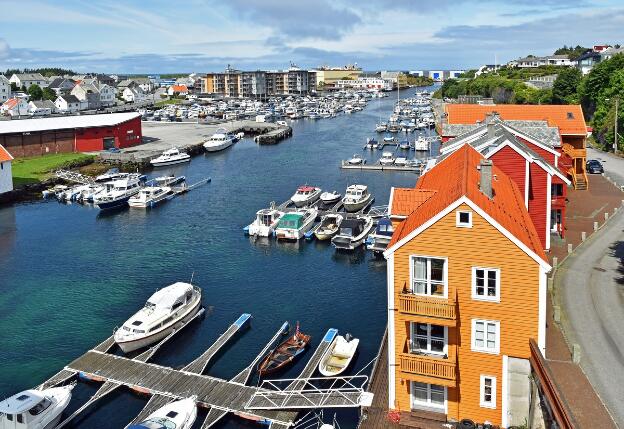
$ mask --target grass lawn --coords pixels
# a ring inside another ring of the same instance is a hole
[[[90,159],[94,159],[96,156],[77,153],[62,153],[58,154],[51,154],[37,157],[13,159],[12,164],[12,174],[15,187],[26,184],[35,183],[48,177],[50,173],[60,168],[68,166],[77,162],[83,162]]]
[[[167,100],[162,100],[155,103],[155,106],[159,107],[167,105],[172,105],[181,104],[183,100],[181,99],[165,99]]]

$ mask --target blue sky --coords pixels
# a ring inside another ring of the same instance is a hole
[[[624,43],[624,2],[620,0],[322,0],[307,1],[287,0],[192,0],[178,1],[144,0],[108,1],[0,0],[0,70],[16,67],[61,66],[84,72],[134,73],[201,72],[223,70],[228,63],[240,69],[267,69],[286,68],[291,60],[304,68],[323,64],[340,65],[356,62],[366,70],[393,69],[452,69],[473,68],[485,63],[504,62],[520,56],[549,54],[564,44],[577,44]]]

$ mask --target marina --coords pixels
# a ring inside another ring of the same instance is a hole
[[[176,204],[163,204],[156,210],[127,210],[105,213],[87,205],[61,205],[50,199],[0,209],[0,269],[4,277],[1,287],[0,306],[8,319],[1,337],[11,347],[1,350],[0,391],[4,397],[42,383],[92,347],[97,338],[108,338],[113,328],[141,306],[157,286],[194,275],[198,284],[202,285],[207,318],[200,323],[192,322],[153,353],[148,362],[161,368],[182,368],[204,353],[231,325],[243,310],[254,315],[250,328],[225,345],[207,364],[205,374],[221,380],[233,380],[253,362],[282,320],[298,321],[312,337],[311,349],[276,379],[298,379],[330,326],[353,334],[361,340],[349,374],[357,374],[375,355],[385,324],[384,295],[385,263],[367,254],[363,248],[347,254],[336,253],[328,242],[299,243],[258,240],[252,243],[240,233],[257,211],[273,200],[286,202],[300,183],[312,183],[324,190],[343,192],[349,184],[366,183],[380,206],[388,200],[390,186],[414,186],[414,173],[397,172],[369,177],[356,170],[338,170],[333,163],[337,157],[348,158],[369,134],[380,110],[387,117],[394,103],[389,97],[368,105],[355,115],[342,115],[327,121],[304,120],[293,123],[293,136],[285,145],[259,146],[247,137],[226,150],[212,155],[194,157],[189,163],[159,168],[157,175],[185,176],[190,185],[211,176],[211,186],[198,186],[191,194],[176,196]],[[122,385],[109,393],[101,403],[71,421],[70,427],[124,427],[143,411],[150,398]],[[198,410],[197,423],[222,415],[216,427],[232,429],[250,428],[249,423],[231,413],[216,408]],[[99,390],[103,382],[77,383],[65,415],[72,415]],[[342,429],[356,426],[359,415],[357,408],[339,408],[334,411]],[[352,306],[353,293],[358,295],[359,305]],[[294,289],[300,299],[291,304]],[[43,324],[33,324],[31,320],[44,320]],[[40,246],[42,240],[55,246]],[[352,314],[347,320],[340,314]],[[22,332],[17,337],[8,332]],[[361,287],[363,281],[372,287]]]

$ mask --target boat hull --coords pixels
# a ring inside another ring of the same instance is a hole
[[[338,229],[332,230],[325,230],[327,229],[322,230],[318,229],[320,230],[315,231],[315,236],[317,240],[324,241],[330,240],[338,231]]]
[[[370,202],[372,198],[369,193],[368,198],[359,202],[351,203],[347,202],[343,202],[344,209],[348,212],[356,212],[362,209],[367,206]]]
[[[233,145],[234,144],[234,140],[233,139],[225,142],[216,144],[205,142],[203,146],[207,153],[208,152],[215,152],[223,150]]]
[[[97,202],[96,205],[102,210],[108,210],[123,207],[128,205],[128,200],[132,197],[129,195],[124,197],[116,199],[116,200],[101,202]]]
[[[158,167],[174,165],[183,163],[190,162],[190,157],[186,158],[167,161],[160,161],[154,162],[154,160],[150,161],[150,164],[154,167]]]

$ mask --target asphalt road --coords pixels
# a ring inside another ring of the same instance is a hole
[[[561,294],[562,316],[563,327],[570,341],[581,346],[581,366],[596,391],[619,426],[624,428],[624,240],[624,208],[606,226],[589,238],[587,242],[572,254],[561,268],[557,276],[557,287]],[[609,157],[604,165],[608,175],[611,171],[624,175],[624,160],[616,160]]]
[[[597,159],[602,162],[606,175],[616,180],[618,185],[624,185],[624,158],[615,156],[611,153],[601,151],[588,147],[587,150],[587,159]]]

